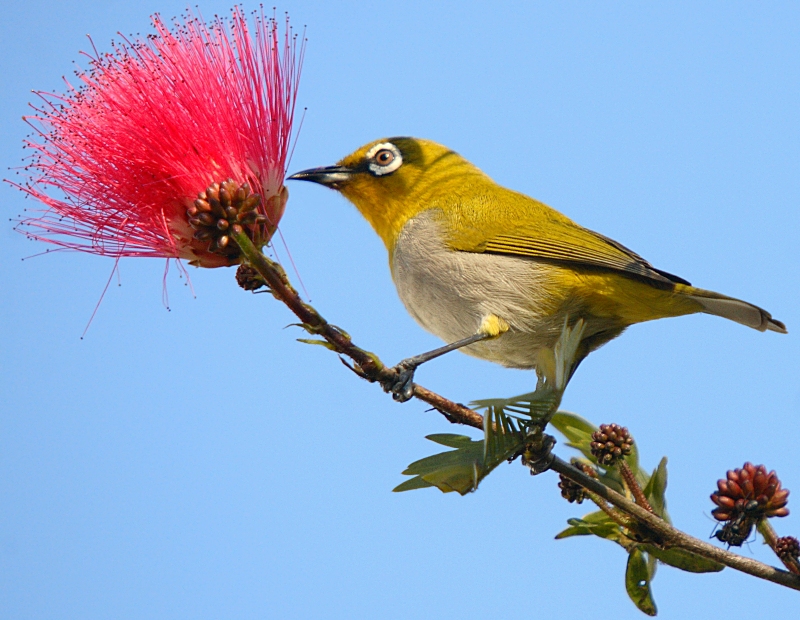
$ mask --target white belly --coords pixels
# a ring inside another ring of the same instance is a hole
[[[494,340],[477,343],[461,350],[468,354],[516,368],[536,368],[539,352],[544,348],[552,348],[564,325],[564,314],[551,311],[557,304],[543,292],[552,288],[547,286],[548,266],[523,258],[448,250],[445,246],[442,226],[436,219],[436,212],[428,211],[409,220],[401,232],[392,257],[392,275],[400,297],[410,314],[426,329],[447,342],[452,342],[476,333],[484,317],[493,314],[504,319],[512,327],[507,333]]]

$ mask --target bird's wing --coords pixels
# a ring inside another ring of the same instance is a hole
[[[648,261],[619,243],[567,220],[553,219],[548,218],[547,224],[548,238],[536,234],[538,227],[526,226],[517,227],[513,234],[491,234],[483,239],[476,239],[473,234],[451,239],[451,247],[456,250],[530,257],[562,264],[610,270],[666,284],[690,284],[685,280],[654,267]]]

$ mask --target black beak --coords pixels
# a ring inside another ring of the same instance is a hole
[[[288,177],[288,180],[301,180],[313,182],[330,187],[336,188],[338,184],[348,181],[352,177],[355,172],[353,169],[342,166],[329,166],[309,169],[298,172]]]

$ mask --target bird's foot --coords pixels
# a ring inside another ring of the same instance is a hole
[[[392,378],[381,381],[381,385],[385,392],[391,393],[394,400],[398,402],[406,402],[412,398],[414,386],[413,380],[415,371],[419,364],[414,358],[409,358],[400,362],[392,368],[393,374]]]
[[[529,441],[526,445],[525,450],[522,455],[522,463],[530,469],[531,475],[536,475],[548,470],[554,460],[554,456],[552,450],[556,442],[555,438],[543,432],[541,428],[537,428],[532,434]]]
[[[454,350],[484,340],[496,338],[510,329],[507,322],[501,318],[494,315],[487,315],[483,321],[479,332],[468,337],[416,356],[405,359],[392,368],[393,376],[380,382],[385,391],[392,394],[395,401],[406,402],[412,398],[414,385],[413,380],[415,370],[422,364]]]

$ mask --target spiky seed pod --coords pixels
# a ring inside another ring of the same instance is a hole
[[[786,507],[788,500],[789,490],[781,488],[781,483],[774,471],[768,472],[763,465],[756,466],[747,461],[743,467],[728,471],[725,479],[720,479],[717,484],[718,490],[711,495],[711,500],[718,506],[711,513],[718,521],[729,521],[734,520],[745,514],[750,518],[756,520],[761,518],[780,517],[788,515],[790,511]]]
[[[245,290],[251,291],[255,291],[267,285],[256,269],[249,265],[245,264],[241,264],[237,269],[236,276],[236,280],[238,285]]]
[[[562,497],[571,503],[582,503],[585,498],[585,492],[583,487],[562,475],[560,473],[558,487],[560,488]]]
[[[236,244],[232,240],[230,235],[245,232],[258,247],[266,242],[261,227],[267,225],[268,218],[257,210],[261,202],[261,196],[251,193],[249,185],[245,183],[239,184],[231,178],[221,183],[213,183],[205,191],[201,192],[186,213],[189,224],[194,230],[194,239],[206,244],[208,252],[222,255],[235,263],[241,252]],[[276,196],[271,197],[267,202],[282,211],[288,196],[288,192],[284,186]]]
[[[614,424],[601,424],[598,431],[592,433],[591,451],[601,465],[608,467],[614,465],[620,460],[631,453],[633,444],[633,440],[627,428]]]
[[[775,547],[775,552],[782,561],[791,561],[798,562],[800,559],[800,542],[797,538],[790,536],[785,536],[777,539]]]
[[[571,464],[581,470],[587,475],[595,479],[599,478],[597,470],[594,465],[591,464],[576,458],[577,459],[571,459]]]

